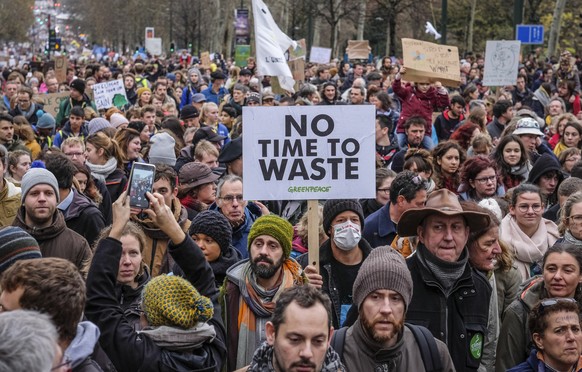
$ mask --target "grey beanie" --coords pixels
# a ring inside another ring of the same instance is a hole
[[[374,249],[364,261],[361,266],[353,285],[353,300],[359,309],[362,303],[369,294],[374,291],[380,289],[386,289],[398,292],[403,298],[407,309],[411,300],[413,292],[413,283],[410,272],[402,255],[401,255],[389,246],[382,246]]]
[[[88,124],[88,134],[89,136],[98,132],[104,129],[113,126],[106,119],[99,117],[91,120]]]
[[[175,144],[175,139],[169,134],[165,132],[159,132],[150,138],[149,163],[154,164],[160,163],[169,165],[173,167],[176,162],[176,155],[174,150]]]
[[[55,118],[49,113],[45,112],[38,120],[36,126],[37,128],[42,129],[50,128],[54,129],[56,124]]]
[[[328,199],[324,205],[323,210],[323,227],[325,232],[329,234],[331,227],[332,222],[337,215],[346,211],[352,211],[358,214],[360,218],[360,223],[361,229],[363,232],[364,224],[364,217],[363,210],[360,203],[356,200],[352,199]]]
[[[50,186],[54,189],[56,196],[58,202],[60,202],[59,189],[57,180],[53,173],[43,168],[30,168],[24,175],[21,181],[21,200],[23,204],[27,194],[34,186],[41,184],[46,184]]]

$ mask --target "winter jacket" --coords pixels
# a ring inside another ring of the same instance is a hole
[[[334,329],[340,329],[341,307],[341,296],[333,278],[332,271],[331,262],[333,255],[330,238],[322,244],[319,250],[319,258],[320,274],[322,277],[323,282],[321,290],[325,293],[329,295],[332,303],[332,322]],[[357,247],[363,251],[362,263],[371,252],[373,247],[363,237]],[[298,263],[305,269],[309,263],[308,252],[298,257]],[[341,273],[336,273],[336,275],[341,275]]]
[[[127,184],[128,179],[125,173],[122,169],[118,168],[106,177],[105,183],[111,199],[114,203],[123,192]]]
[[[497,346],[496,368],[496,372],[504,372],[510,368],[515,366],[527,359],[533,345],[531,339],[528,327],[529,314],[532,308],[542,299],[548,297],[544,285],[542,276],[536,276],[523,283],[520,289],[519,297],[510,304],[504,314]]]
[[[381,246],[390,246],[397,234],[397,225],[390,219],[390,201],[388,203],[365,219],[364,227],[362,235],[370,244],[374,248]]]
[[[343,355],[348,372],[381,371],[405,371],[424,372],[425,368],[421,354],[420,348],[412,332],[408,327],[403,327],[403,332],[398,336],[398,340],[394,346],[387,348],[382,348],[382,346],[370,338],[364,330],[360,318],[356,323],[347,330],[344,346]],[[450,372],[455,371],[452,360],[446,345],[442,341],[435,339],[443,368],[442,372]]]
[[[424,93],[421,92],[411,85],[402,86],[400,79],[395,79],[392,85],[392,89],[401,102],[402,108],[396,131],[398,133],[405,133],[404,124],[411,116],[421,116],[426,120],[425,135],[429,137],[432,135],[432,112],[446,108],[449,104],[448,94],[440,94],[435,87],[430,87],[428,91]]]
[[[221,371],[226,352],[224,327],[220,317],[221,309],[217,300],[218,292],[215,286],[212,271],[206,261],[202,252],[188,235],[184,241],[176,245],[169,243],[169,252],[186,274],[186,277],[199,292],[212,300],[214,307],[213,318],[206,323],[216,334],[215,338],[206,340],[200,345],[188,351],[179,351],[166,347],[161,347],[145,332],[136,332],[126,317],[115,295],[115,288],[122,248],[120,241],[108,237],[99,243],[87,280],[87,300],[85,311],[86,317],[101,329],[100,343],[118,371],[132,372],[181,371]]]
[[[44,228],[37,228],[27,225],[25,221],[25,209],[23,205],[18,211],[17,215],[12,225],[20,227],[37,240],[43,257],[56,257],[66,259],[74,263],[85,277],[91,260],[92,253],[87,240],[82,236],[67,227],[64,216],[59,210],[55,211],[52,224]]]
[[[168,248],[169,237],[164,233],[148,218],[140,219],[138,215],[133,215],[132,220],[140,225],[146,236],[146,243],[142,253],[143,260],[150,269],[152,278],[161,274],[170,272],[174,264],[172,259],[168,254],[167,248]],[[177,198],[173,198],[171,207],[174,217],[186,234],[190,226],[191,222],[187,217],[187,213],[184,207],[181,206]]]
[[[487,279],[480,273],[475,270],[467,263],[462,274],[453,285],[447,298],[439,281],[429,269],[419,261],[419,249],[426,248],[420,243],[416,253],[408,257],[407,262],[413,281],[413,296],[407,311],[406,317],[408,322],[426,327],[430,330],[434,337],[446,343],[457,371],[477,371],[481,361],[481,356],[488,323],[490,298],[492,290]]]
[[[501,135],[505,128],[505,125],[499,123],[498,118],[494,117],[493,121],[490,122],[486,127],[487,131],[492,139],[494,140],[501,137]]]
[[[439,141],[444,141],[449,139],[451,135],[454,131],[458,124],[465,119],[464,115],[462,114],[457,118],[452,118],[450,115],[450,109],[446,109],[443,113],[438,116],[437,117],[434,122],[434,127]]]
[[[544,361],[540,358],[544,357],[535,349],[531,351],[531,352],[527,360],[524,362],[512,368],[507,370],[507,372],[555,372],[555,370],[546,368]],[[582,355],[579,360],[575,369],[572,370],[575,372],[582,372]]]
[[[219,106],[223,99],[228,93],[228,92],[224,87],[220,87],[218,91],[218,92],[215,93],[212,89],[213,88],[213,84],[211,83],[208,88],[200,92],[206,97],[206,102],[213,102]]]
[[[64,99],[60,104],[58,113],[55,119],[57,127],[61,126],[69,119],[71,109],[75,106],[79,106],[83,108],[87,107],[91,107],[96,113],[97,111],[96,107],[87,94],[84,94],[82,99],[79,101],[73,100],[72,98]]]
[[[500,323],[503,319],[503,315],[508,306],[517,298],[517,295],[522,282],[522,278],[516,265],[512,265],[510,269],[506,271],[499,269],[495,269],[495,276],[497,289],[498,305]]]
[[[4,179],[4,186],[0,192],[0,227],[8,226],[12,224],[17,213],[21,205],[21,188],[16,186],[12,183]]]
[[[31,106],[28,110],[24,111],[17,105],[14,109],[10,110],[9,114],[14,117],[17,116],[24,116],[27,120],[30,125],[36,125],[38,121],[38,118],[44,114],[44,108],[42,104],[31,102]]]
[[[253,223],[258,218],[262,215],[262,211],[258,205],[252,202],[248,202],[244,210],[245,216],[245,221],[241,225],[237,227],[233,227],[232,244],[239,252],[243,259],[248,258],[249,254],[247,246],[248,242],[248,236]],[[220,208],[214,203],[208,208],[211,210],[215,210],[220,212]]]
[[[64,216],[67,227],[81,235],[85,238],[91,248],[98,238],[101,232],[105,227],[105,220],[99,208],[87,197],[74,189],[70,189],[73,194],[73,199],[69,206],[65,210],[61,210]]]
[[[137,277],[137,284],[136,288],[132,288],[131,286],[119,283],[116,283],[115,292],[117,298],[126,318],[129,322],[136,330],[141,329],[140,320],[142,312],[141,306],[142,300],[142,293],[146,285],[150,280],[151,277],[148,268],[144,264],[144,272]]]
[[[68,138],[75,136],[71,131],[70,121],[69,123],[68,119],[63,128],[56,133],[54,137],[53,146],[60,148],[62,143]],[[87,123],[82,123],[78,136],[83,142],[88,136],[88,127]]]

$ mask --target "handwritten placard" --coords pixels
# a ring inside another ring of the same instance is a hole
[[[513,85],[517,82],[521,42],[518,40],[496,41],[490,40],[486,42],[486,47],[483,84],[486,86],[498,86]]]
[[[63,93],[42,94],[34,97],[43,102],[44,106],[44,111],[51,114],[54,118],[57,116],[59,110],[59,106],[62,100],[67,99],[71,96],[69,92],[61,92]]]
[[[456,87],[460,84],[460,69],[458,49],[457,47],[432,43],[413,39],[402,38],[404,66],[406,67],[406,74],[403,78],[408,81],[419,82],[428,82],[432,83],[438,81],[447,86]]]

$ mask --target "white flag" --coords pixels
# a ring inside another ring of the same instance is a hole
[[[273,18],[269,10],[262,0],[252,0],[254,22],[255,30],[256,52],[256,58],[259,75],[273,76],[277,76],[281,87],[287,91],[294,92],[294,87],[295,82],[284,54],[290,46],[296,47],[297,43],[280,30]]]

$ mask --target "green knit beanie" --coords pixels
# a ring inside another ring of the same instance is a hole
[[[253,223],[248,236],[248,246],[249,252],[252,243],[256,237],[263,235],[268,235],[276,239],[282,247],[285,259],[290,257],[293,235],[293,227],[287,220],[276,215],[270,214],[272,215],[261,216]]]
[[[147,318],[149,325],[154,327],[167,326],[179,327],[183,329],[190,329],[200,322],[205,322],[213,316],[213,305],[210,299],[201,295],[190,282],[178,276],[170,275],[161,275],[149,281],[144,290],[143,299],[143,309]]]

